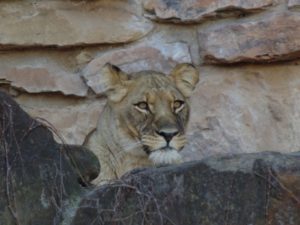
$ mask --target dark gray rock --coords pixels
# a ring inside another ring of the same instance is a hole
[[[278,225],[282,224],[289,225],[300,225],[300,157],[296,155],[286,155],[278,153],[258,153],[209,158],[200,162],[193,162],[175,166],[136,170],[125,176],[119,181],[99,188],[88,194],[81,202],[74,219],[71,225],[94,224],[108,224],[128,224],[136,225],[140,224],[155,225],[159,224],[182,225],[218,225],[222,224],[239,225]]]
[[[8,96],[0,91],[0,197],[0,225],[47,225],[60,224],[63,218],[70,216],[72,207],[76,206],[82,194],[84,194],[86,189],[82,187],[83,182],[87,186],[90,179],[96,176],[95,173],[99,172],[99,164],[94,155],[87,150],[79,151],[80,147],[58,145],[54,140],[53,136],[47,127],[31,118]],[[86,162],[86,166],[82,166],[81,162]]]
[[[63,145],[62,148],[70,163],[77,173],[78,175],[78,179],[77,179],[80,184],[85,187],[91,185],[90,182],[98,176],[100,172],[100,164],[98,159],[97,156],[84,146],[72,145]]]

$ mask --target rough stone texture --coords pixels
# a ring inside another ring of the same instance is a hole
[[[291,66],[286,62],[281,65],[273,65],[280,71],[273,70],[267,65],[250,69],[237,64],[230,68],[202,68],[201,62],[214,63],[257,62],[282,61],[299,57],[299,24],[298,14],[287,9],[287,5],[292,9],[298,5],[297,0],[229,1],[208,0],[202,1],[131,0],[127,1],[118,0],[70,1],[3,0],[0,4],[0,43],[2,47],[0,53],[0,89],[4,88],[10,92],[27,112],[50,122],[67,143],[82,144],[97,124],[98,114],[105,100],[94,97],[94,92],[101,95],[101,91],[97,89],[97,72],[103,64],[109,61],[120,66],[124,71],[132,72],[149,69],[168,73],[175,64],[182,62],[191,62],[199,66],[202,71],[202,82],[198,87],[192,106],[195,110],[192,115],[189,137],[190,143],[183,153],[187,159],[199,158],[216,153],[245,152],[269,150],[294,151],[300,147],[297,137],[300,129],[297,111],[297,87],[292,87],[292,83],[297,85],[300,68]],[[187,19],[194,19],[209,14],[206,24],[176,24],[158,23],[142,18],[143,9],[149,9],[151,15],[171,17],[177,22]],[[108,43],[133,42],[125,44],[111,44],[98,46],[103,42],[102,36],[106,38]],[[275,84],[269,80],[271,75],[279,81]],[[286,87],[293,88],[293,94],[289,93]],[[242,17],[248,12],[254,13],[250,16]],[[53,45],[67,48],[49,48]],[[88,85],[79,76],[84,75]],[[242,112],[239,118],[235,110]],[[241,17],[230,17],[239,13]],[[219,20],[211,20],[215,15]],[[269,88],[263,89],[266,82]],[[74,35],[75,30],[80,33]],[[227,92],[224,97],[222,91]],[[229,17],[223,20],[223,16]]]
[[[200,67],[202,80],[193,99],[191,125],[188,131],[189,143],[182,153],[186,160],[198,159],[215,154],[271,150],[289,152],[300,148],[298,139],[300,127],[299,123],[297,93],[299,67],[290,65],[286,62],[281,65],[244,67],[237,63],[231,68],[219,67],[202,67],[201,62],[214,63],[256,62],[260,63],[298,58],[299,27],[298,14],[286,9],[287,4],[296,6],[296,1],[274,0],[270,7],[262,7],[266,11],[244,18],[230,18],[202,24],[184,25],[157,24],[155,30],[142,39],[131,44],[121,45],[90,46],[86,48],[87,43],[79,43],[77,47],[59,49],[39,47],[21,50],[0,51],[0,88],[6,87],[25,110],[33,116],[43,118],[55,127],[58,133],[69,144],[83,144],[97,124],[98,117],[105,100],[101,98],[95,98],[94,93],[101,95],[101,91],[97,87],[98,78],[97,73],[106,62],[111,62],[121,67],[124,71],[131,72],[150,69],[167,73],[179,62],[192,62]],[[91,27],[101,26],[102,22],[96,18],[104,17],[108,20],[103,22],[113,31],[123,32],[106,14],[96,14],[102,9],[112,17],[115,11],[140,17],[144,6],[158,7],[168,1],[118,1],[20,1],[1,1],[0,14],[10,12],[10,16],[17,15],[29,15],[10,19],[34,26],[36,19],[46,20],[51,15],[57,13],[81,13],[85,15],[80,22],[73,25],[79,29],[85,20]],[[269,5],[271,1],[233,1],[229,3],[225,1],[172,1],[167,9],[174,9],[174,15],[188,15],[186,9],[192,4],[196,10],[199,5],[207,4],[203,12],[207,12],[214,7],[222,7],[227,4],[239,5],[249,9],[259,5]],[[230,7],[217,12],[218,16],[241,13],[239,9]],[[208,57],[210,51],[216,54],[225,54],[221,60]],[[68,30],[69,23],[62,23],[58,29]],[[70,36],[63,34],[62,47]],[[6,32],[11,26],[6,26],[0,36]],[[39,14],[33,14],[33,5]],[[3,17],[3,22],[8,21],[9,17]],[[87,91],[90,87],[94,91]],[[95,18],[90,20],[85,17]],[[128,24],[133,24],[129,19]],[[196,14],[188,14],[194,17]],[[215,33],[216,39],[212,38]]]
[[[82,145],[89,134],[96,128],[98,120],[102,110],[104,102],[99,100],[94,102],[86,103],[78,103],[78,105],[67,105],[62,108],[53,108],[45,106],[41,107],[37,106],[37,105],[32,107],[28,106],[29,102],[23,99],[20,101],[26,101],[25,106],[24,104],[23,109],[27,112],[33,117],[37,117],[54,128],[57,132],[57,136],[55,136],[56,141],[60,143],[63,141],[69,144]]]
[[[86,96],[87,92],[87,87],[82,80],[78,74],[71,74],[64,71],[50,71],[43,67],[34,67],[36,68],[28,67],[23,67],[19,68],[13,68],[7,71],[1,71],[0,75],[0,79],[10,84],[10,86],[19,89],[21,89],[29,93],[54,92],[60,92],[66,95]]]
[[[300,193],[300,175],[299,156],[285,155],[273,153],[261,153],[257,154],[216,157],[199,162],[194,162],[181,165],[143,170],[137,170],[122,178],[120,182],[101,187],[93,191],[81,201],[72,225],[92,224],[99,225],[109,224],[120,225],[152,224],[179,225],[183,224],[192,225],[198,224],[213,225],[226,224],[235,225],[248,224],[263,225],[267,224],[274,225],[284,224],[293,225],[298,225],[300,221],[299,205]]]
[[[173,67],[178,63],[185,62],[191,62],[191,58],[188,45],[184,43],[169,43],[171,44],[162,43],[156,42],[158,43],[146,44],[139,46],[135,46],[128,49],[115,51],[106,53],[101,56],[96,58],[89,63],[85,69],[83,76],[86,81],[88,86],[97,94],[101,94],[101,88],[99,88],[99,78],[97,74],[102,67],[108,62],[119,66],[123,70],[128,73],[133,72],[144,70],[155,70],[160,71],[166,73],[170,72]]]
[[[299,8],[300,6],[300,0],[289,0],[288,3],[288,7],[291,8]]]
[[[29,92],[27,93],[58,92],[67,95],[73,95],[82,97],[87,95],[88,88],[84,83],[77,71],[77,62],[74,62],[75,55],[65,53],[58,53],[53,51],[46,51],[48,52],[40,51],[29,51],[25,53],[16,51],[8,53],[9,52],[0,52],[0,84],[4,82],[5,83],[10,84],[10,86],[19,90]]]
[[[66,219],[71,216],[70,210],[75,206],[80,196],[84,193],[84,188],[78,183],[84,184],[97,176],[100,169],[98,159],[90,152],[80,147],[64,146],[57,144],[54,140],[52,134],[45,126],[29,117],[12,99],[2,92],[0,92],[0,195],[0,224],[6,225],[25,224],[23,225],[41,224],[45,225],[59,224],[63,217]],[[86,161],[85,165],[80,164]]]
[[[300,142],[298,137],[300,136],[300,118],[299,85],[300,81],[299,74],[300,69],[299,65],[290,64],[276,65],[253,65],[234,67],[218,67],[208,66],[200,68],[200,75],[201,79],[196,91],[192,97],[192,110],[188,132],[188,144],[183,152],[182,152],[186,160],[193,160],[221,153],[243,153],[247,152],[272,151],[290,152],[300,150]]]
[[[298,58],[300,54],[300,15],[296,13],[278,13],[253,21],[229,24],[215,28],[211,28],[199,31],[199,44],[201,48],[201,54],[203,54],[204,60],[207,63],[227,63],[250,62],[257,62],[261,63],[266,62],[280,61]]]
[[[52,1],[23,1],[19,0],[14,2],[8,1],[0,2],[0,13],[1,21],[0,28],[1,32],[0,41],[0,46],[5,49],[12,48],[21,48],[37,46],[55,46],[59,47],[74,46],[78,46],[113,43],[123,43],[136,40],[144,36],[152,29],[152,25],[143,18],[138,15],[131,12],[127,3],[123,1],[60,1],[56,0]]]
[[[146,16],[152,19],[167,22],[171,21],[181,23],[189,23],[202,22],[209,19],[214,18],[237,16],[264,10],[265,7],[272,5],[273,1],[271,0],[203,0],[197,0],[193,1],[187,0],[144,0],[144,8],[147,12]]]

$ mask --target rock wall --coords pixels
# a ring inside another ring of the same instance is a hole
[[[16,1],[2,0],[0,4],[0,88],[9,92],[30,115],[41,118],[55,127],[57,133],[69,144],[83,144],[95,128],[105,100],[93,87],[93,83],[87,82],[89,77],[96,73],[107,61],[117,65],[127,72],[149,69],[167,72],[179,62],[191,62],[200,67],[201,81],[192,100],[193,109],[188,137],[190,141],[183,153],[186,160],[197,159],[214,154],[223,153],[252,152],[271,150],[289,152],[299,150],[300,144],[300,59],[300,1],[296,0],[194,0],[125,0],[61,1],[57,0],[47,1],[36,0]]]

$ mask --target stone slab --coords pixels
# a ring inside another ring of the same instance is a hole
[[[196,0],[192,1],[188,0],[144,0],[144,8],[146,12],[146,16],[151,19],[164,22],[187,23],[197,23],[206,21],[213,18],[230,17],[253,13],[264,10],[267,7],[272,5],[273,1],[271,0],[203,0]]]
[[[18,0],[13,2],[4,1],[0,3],[0,16],[1,20],[0,27],[1,32],[0,39],[0,49],[18,48],[41,47],[49,46],[62,47],[80,46],[102,44],[106,44],[125,43],[137,40],[145,35],[151,30],[153,26],[138,14],[131,12],[129,4],[123,1],[88,1],[22,1]]]
[[[203,56],[205,63],[230,64],[244,62],[252,62],[259,63],[281,61],[295,59],[299,58],[300,54],[300,15],[296,13],[276,13],[259,19],[247,22],[236,22],[227,24],[214,28],[199,30],[199,44],[201,49],[200,52]]]

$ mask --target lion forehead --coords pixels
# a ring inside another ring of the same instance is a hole
[[[153,104],[158,103],[164,102],[161,100],[168,101],[173,101],[177,99],[185,100],[184,96],[181,93],[166,75],[155,75],[151,74],[147,75],[143,74],[142,76],[136,79],[132,80],[130,86],[129,84],[129,89],[127,97],[124,100],[125,103],[133,103],[139,101],[146,101]]]

